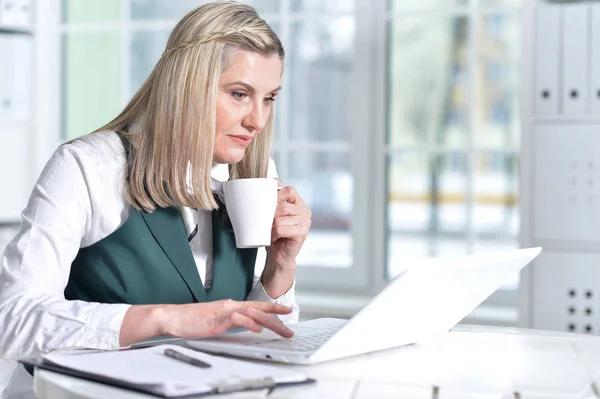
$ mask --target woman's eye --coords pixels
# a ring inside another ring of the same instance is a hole
[[[242,92],[232,92],[232,96],[236,98],[237,99],[241,100],[245,98],[246,98],[246,94]]]
[[[275,97],[268,97],[264,99],[264,103],[267,104],[269,104],[276,101]]]

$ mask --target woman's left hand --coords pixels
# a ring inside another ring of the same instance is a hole
[[[263,277],[263,286],[271,298],[276,298],[287,292],[293,281],[296,265],[296,258],[308,234],[311,224],[311,212],[295,189],[291,185],[278,190],[277,206],[272,229],[271,246],[266,248],[267,252],[267,260]]]

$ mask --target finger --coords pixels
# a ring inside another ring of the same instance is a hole
[[[273,317],[262,311],[251,306],[245,309],[244,312],[245,315],[251,318],[257,323],[262,326],[286,338],[290,338],[294,335],[293,331],[283,324],[280,320],[275,317]]]
[[[240,306],[240,309],[248,307],[253,307],[262,311],[266,313],[277,314],[290,314],[293,310],[291,307],[275,303],[264,302],[256,301],[245,301],[239,302]]]
[[[272,229],[271,238],[272,242],[276,241],[283,238],[288,239],[295,239],[298,241],[304,241],[308,235],[309,227],[310,226],[302,224],[303,225],[283,226],[277,226]]]
[[[277,198],[278,203],[280,203],[286,201],[292,203],[296,203],[304,205],[304,202],[297,192],[294,187],[290,186],[286,186],[278,191],[278,200]]]
[[[280,226],[288,226],[303,225],[303,224],[306,220],[307,219],[303,216],[282,216],[274,218],[273,227],[271,228],[276,228]]]
[[[246,316],[246,315],[239,312],[233,312],[230,316],[231,322],[236,326],[245,328],[256,333],[262,332],[263,328],[258,324],[250,317]]]
[[[304,215],[310,218],[311,213],[309,209],[301,204],[297,203],[282,202],[278,204],[276,208],[275,217],[286,216]]]

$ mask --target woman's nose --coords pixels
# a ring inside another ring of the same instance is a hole
[[[257,132],[260,132],[265,127],[268,117],[268,113],[263,109],[262,105],[256,105],[251,108],[248,113],[244,119],[244,126],[252,129]]]

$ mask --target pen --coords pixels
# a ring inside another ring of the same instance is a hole
[[[176,351],[172,349],[165,349],[164,354],[168,357],[184,362],[188,364],[202,368],[210,368],[211,365],[199,359],[197,359]]]

